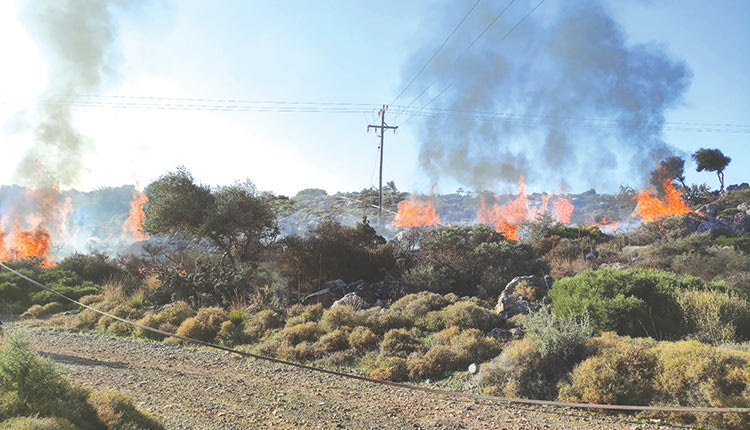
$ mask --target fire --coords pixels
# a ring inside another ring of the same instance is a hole
[[[646,189],[634,197],[637,201],[637,205],[635,210],[635,214],[641,217],[646,221],[651,221],[669,216],[684,215],[692,212],[682,199],[682,193],[675,188],[671,178],[667,178],[663,182],[665,193],[664,199],[660,199],[653,195],[652,189]]]
[[[137,189],[137,185],[133,190],[133,198],[130,204],[129,216],[122,225],[123,232],[132,236],[138,241],[146,240],[149,237],[142,229],[145,218],[144,205],[148,200],[147,196]]]
[[[494,226],[495,230],[503,234],[508,240],[519,240],[518,228],[521,222],[535,219],[540,216],[547,213],[552,195],[545,193],[541,196],[542,204],[535,207],[530,206],[525,192],[526,188],[524,177],[519,177],[518,196],[512,201],[505,205],[494,204],[492,208],[488,208],[484,196],[480,198],[481,206],[476,215],[481,223]],[[553,204],[553,216],[559,221],[566,224],[571,222],[573,206],[565,196],[557,196]]]
[[[412,195],[410,200],[405,200],[398,203],[398,211],[394,219],[393,224],[400,227],[429,227],[441,224],[439,216],[435,210],[431,191],[429,199],[421,202],[417,200],[416,196]]]
[[[564,196],[558,196],[556,201],[553,204],[553,210],[555,218],[559,221],[564,224],[569,224],[571,221],[571,216],[574,208],[570,201]]]
[[[5,261],[11,261],[34,258],[39,258],[42,266],[47,267],[51,267],[55,265],[54,260],[50,252],[51,238],[47,230],[38,225],[27,229],[22,228],[18,219],[13,220],[12,227],[8,233],[5,217],[0,223],[0,260]]]

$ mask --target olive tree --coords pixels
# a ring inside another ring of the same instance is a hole
[[[697,164],[697,171],[700,172],[704,170],[709,171],[714,171],[716,172],[720,182],[720,192],[723,192],[724,188],[724,170],[731,160],[731,158],[726,156],[718,149],[707,149],[701,148],[692,155],[693,160],[695,160]]]

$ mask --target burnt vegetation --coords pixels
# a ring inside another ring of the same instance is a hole
[[[77,300],[148,327],[281,358],[397,381],[424,381],[497,395],[603,403],[750,407],[750,389],[750,188],[730,185],[724,193],[684,184],[681,160],[666,159],[650,175],[655,186],[667,178],[682,192],[693,213],[640,223],[624,221],[635,208],[636,191],[623,186],[618,194],[600,195],[594,191],[568,196],[574,207],[572,224],[564,225],[546,213],[520,224],[521,241],[509,240],[491,226],[476,224],[474,212],[482,195],[465,191],[433,197],[444,226],[404,229],[374,223],[373,191],[328,195],[324,190],[308,189],[291,198],[260,192],[249,181],[216,188],[198,183],[184,167],[164,175],[148,186],[143,229],[152,236],[118,257],[99,252],[72,255],[47,268],[32,259],[8,263],[17,270]],[[169,343],[181,343],[86,310],[79,312],[73,306],[5,271],[0,272],[0,300],[5,311],[47,321],[51,326],[68,330],[90,330]],[[671,415],[672,419],[723,428],[747,428],[748,414]],[[392,182],[386,190],[386,209],[395,211],[406,196]]]

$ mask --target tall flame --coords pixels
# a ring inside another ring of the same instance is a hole
[[[635,214],[641,217],[646,221],[651,221],[669,216],[684,215],[692,212],[681,197],[682,193],[675,188],[671,178],[667,178],[663,182],[665,194],[664,198],[660,199],[653,195],[652,189],[647,189],[638,194],[633,198],[637,200],[637,205],[635,210]]]
[[[476,214],[481,223],[492,226],[509,240],[519,240],[518,224],[524,221],[533,220],[547,212],[552,195],[545,193],[541,195],[542,204],[535,207],[530,206],[525,192],[526,188],[524,177],[520,176],[518,187],[518,196],[509,203],[505,205],[494,204],[492,208],[488,208],[484,196],[480,197],[480,207]],[[557,196],[553,204],[553,216],[559,221],[566,224],[570,223],[573,207],[570,201],[564,196]]]
[[[55,263],[50,251],[51,239],[49,232],[39,224],[34,225],[29,228],[23,228],[18,217],[8,224],[6,216],[0,222],[0,260],[5,261],[13,261],[25,259],[36,258],[40,259],[40,264],[45,267],[52,267]]]
[[[424,201],[418,201],[415,195],[412,195],[410,200],[405,200],[398,203],[398,211],[394,219],[393,224],[402,227],[427,227],[441,224],[439,216],[436,212],[434,207],[433,198],[431,193],[429,199]]]
[[[142,230],[145,217],[144,206],[148,199],[146,195],[139,191],[137,185],[133,190],[133,198],[130,204],[129,216],[122,225],[122,229],[124,233],[130,235],[138,241],[146,240],[149,236]]]

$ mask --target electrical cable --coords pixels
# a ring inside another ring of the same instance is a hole
[[[707,413],[750,413],[750,408],[712,407],[681,407],[597,404],[510,398],[452,391],[370,378],[350,373],[346,373],[247,352],[171,333],[122,318],[112,314],[84,304],[48,287],[0,262],[0,267],[40,288],[81,307],[137,328],[167,337],[172,337],[187,342],[247,357],[341,377],[414,391],[418,391],[445,396],[469,399],[476,399],[519,404],[543,405],[587,409],[641,411]]]

